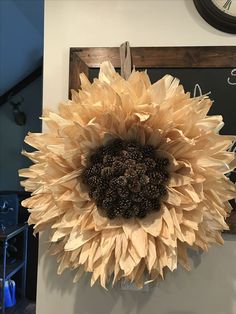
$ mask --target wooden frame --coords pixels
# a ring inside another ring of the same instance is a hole
[[[236,68],[236,46],[210,46],[208,47],[132,47],[131,50],[133,63],[136,68]],[[80,89],[80,81],[79,74],[83,72],[89,77],[89,71],[95,68],[99,68],[101,63],[104,61],[110,60],[114,67],[120,68],[120,53],[118,47],[105,48],[95,47],[89,48],[71,48],[70,51],[69,78],[69,98],[71,95],[71,89]],[[236,211],[233,211],[227,221],[230,227],[229,233],[236,234]]]

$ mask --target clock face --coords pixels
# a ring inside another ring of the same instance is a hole
[[[236,17],[236,0],[212,0],[212,3],[220,10],[229,15]]]
[[[235,34],[236,34],[236,0],[193,0],[195,6],[199,13],[203,18],[207,22],[212,26],[224,32]]]

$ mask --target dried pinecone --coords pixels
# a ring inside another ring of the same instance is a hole
[[[114,205],[113,210],[116,216],[118,216],[122,215],[122,209],[121,209],[118,207]]]
[[[138,174],[136,170],[131,167],[127,169],[126,170],[124,174],[127,178],[128,179],[134,180],[133,179],[138,176]]]
[[[98,200],[102,199],[102,192],[101,194],[102,191],[98,189],[94,189],[96,190],[91,190],[89,194],[90,197],[96,200]]]
[[[131,199],[134,203],[136,206],[136,203],[141,203],[145,200],[145,196],[144,198],[141,193],[134,193],[131,195]]]
[[[156,165],[156,163],[154,159],[149,157],[148,157],[144,159],[144,163],[148,169],[151,169],[155,167]]]
[[[114,190],[116,190],[118,185],[117,184],[117,178],[115,178],[113,177],[109,182],[109,187]]]
[[[141,185],[142,186],[147,185],[150,181],[150,180],[149,176],[148,176],[144,174],[139,177],[139,181]]]
[[[156,162],[156,169],[160,170],[165,169],[168,167],[169,163],[169,159],[165,158],[161,158],[159,157]]]
[[[160,199],[156,199],[152,200],[152,210],[155,211],[159,211],[161,207],[161,203]]]
[[[142,175],[145,174],[148,168],[148,166],[144,163],[137,163],[134,168],[138,175]]]
[[[149,176],[150,182],[150,183],[155,185],[166,184],[169,179],[169,173],[167,171],[161,170],[163,171],[157,171],[147,174]]]
[[[154,157],[155,153],[155,150],[153,146],[151,145],[144,145],[142,148],[142,153],[144,157],[150,157],[150,158]]]
[[[136,215],[137,217],[141,219],[145,218],[147,214],[147,210],[144,208],[140,207],[139,210],[139,211]]]
[[[107,189],[105,193],[106,193],[106,198],[112,198],[113,200],[117,200],[116,199],[118,196],[117,191],[112,189]]]
[[[130,199],[127,199],[121,198],[118,203],[118,207],[122,209],[128,209],[130,208],[132,203]]]
[[[153,172],[147,173],[148,178],[149,176],[150,183],[156,185],[156,184],[160,184],[162,181],[162,176],[160,172],[154,171],[156,172]]]
[[[119,176],[123,174],[124,172],[124,164],[120,161],[114,161],[112,165],[112,169],[115,176]]]
[[[110,209],[106,212],[106,216],[110,219],[111,219],[111,220],[116,218],[116,217],[120,215],[120,212],[117,212],[111,208],[112,209]]]
[[[96,175],[100,175],[101,171],[102,165],[101,163],[98,163],[94,164],[91,168],[91,174]]]
[[[104,199],[102,203],[102,205],[104,209],[108,209],[112,208],[114,204],[113,205],[113,200],[110,196],[108,199],[108,197]]]
[[[127,149],[128,150],[138,149],[140,151],[141,146],[138,142],[134,141],[129,141],[131,142],[127,141],[125,146]]]
[[[84,183],[88,183],[89,178],[93,175],[90,168],[86,168],[88,169],[85,169],[82,175],[82,180]]]
[[[135,160],[129,158],[124,162],[124,166],[127,167],[128,170],[130,167],[134,167],[136,164]]]
[[[140,210],[140,206],[137,204],[136,204],[132,206],[132,210],[134,214],[134,216],[137,216],[139,214]]]
[[[123,165],[126,160],[126,157],[118,155],[118,156],[115,157],[115,160],[121,162]]]
[[[95,187],[101,184],[101,179],[96,176],[92,176],[88,178],[88,184],[93,187]]]
[[[111,155],[106,154],[103,158],[103,165],[106,166],[112,166],[114,159]]]
[[[123,210],[122,213],[122,217],[126,219],[127,219],[131,218],[134,214],[134,212],[130,209],[125,209],[127,210]]]
[[[123,187],[127,185],[127,178],[124,176],[119,176],[116,181],[118,185],[119,186]]]
[[[161,173],[161,177],[162,181],[161,182],[162,184],[166,184],[168,181],[170,177],[170,174],[165,170],[164,169]]]
[[[90,156],[90,163],[93,164],[100,163],[102,161],[103,155],[101,150],[99,148],[97,151]]]
[[[120,139],[116,139],[106,145],[98,148],[89,158],[89,165],[84,171],[82,175],[82,181],[89,186],[89,195],[95,202],[97,206],[103,210],[105,214],[110,220],[120,216],[128,219],[132,217],[144,218],[148,212],[160,210],[163,197],[167,194],[166,184],[169,179],[169,173],[168,171],[169,159],[155,156],[155,150],[153,146],[149,145],[142,145],[134,141],[125,141]]]
[[[121,198],[128,198],[130,194],[128,189],[124,187],[117,187],[117,195]]]
[[[130,155],[128,151],[127,150],[123,150],[120,152],[120,156],[126,159],[130,158]]]
[[[134,148],[132,150],[131,147],[127,153],[130,159],[134,160],[135,161],[140,161],[144,158],[143,157],[142,153]]]
[[[101,171],[101,177],[105,179],[109,179],[112,178],[113,174],[112,168],[110,167],[103,167]]]
[[[167,191],[166,187],[162,185],[159,185],[157,186],[161,197],[163,197],[167,195]]]
[[[111,142],[111,146],[114,152],[119,152],[124,146],[124,141],[118,138],[116,139]]]
[[[158,198],[160,194],[159,191],[158,187],[155,185],[149,184],[145,186],[143,190],[145,196],[149,199],[151,199]]]
[[[142,203],[144,204],[141,204],[143,210],[148,211],[150,211],[151,210],[153,206],[151,201],[148,199],[147,199]]]
[[[131,181],[128,185],[129,190],[134,193],[137,193],[141,191],[141,186],[140,182],[139,182],[135,180],[133,181]]]
[[[104,156],[108,155],[113,156],[115,154],[115,150],[113,146],[111,145],[107,145],[102,147],[102,152]]]

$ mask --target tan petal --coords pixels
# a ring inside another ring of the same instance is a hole
[[[65,246],[65,251],[71,251],[76,249],[80,247],[93,238],[98,234],[93,231],[85,231],[81,234],[79,231],[75,230],[74,231],[72,230],[69,238]]]
[[[162,211],[158,213],[150,213],[146,218],[138,220],[138,222],[144,231],[155,237],[157,237],[160,233],[162,228],[162,224],[163,220],[162,215],[163,211]]]

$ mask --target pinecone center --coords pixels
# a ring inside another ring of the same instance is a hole
[[[161,207],[161,203],[167,192],[166,187],[169,177],[168,166],[170,161],[166,158],[161,158],[156,156],[154,147],[150,145],[142,145],[134,141],[127,141],[119,139],[115,139],[107,145],[99,147],[90,157],[88,165],[82,175],[83,181],[88,187],[90,196],[109,219],[113,219],[120,216],[128,219],[132,217],[144,218],[149,213],[153,211],[159,211]]]

